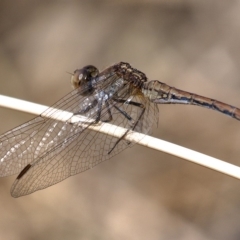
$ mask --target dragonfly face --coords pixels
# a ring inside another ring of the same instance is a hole
[[[73,76],[72,74],[71,82],[72,86],[76,89],[79,88],[79,90],[85,89],[85,91],[81,92],[81,95],[87,95],[91,94],[94,90],[91,83],[91,80],[99,74],[99,70],[95,67],[91,65],[87,65],[89,66],[85,66],[84,68],[75,70]]]

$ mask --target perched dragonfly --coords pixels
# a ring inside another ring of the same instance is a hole
[[[158,121],[158,104],[187,104],[196,105],[216,110],[240,121],[240,109],[224,103],[171,87],[166,84],[156,80],[147,81],[145,74],[126,63],[122,62],[111,66],[100,72],[97,68],[91,65],[75,70],[71,78],[71,83],[75,89],[49,108],[39,116],[11,130],[0,136],[0,177],[19,174],[12,186],[11,193],[13,197],[20,197],[48,187],[61,181],[68,177],[84,171],[110,158],[133,144],[124,138],[134,131],[145,134],[149,134]],[[91,130],[89,127],[100,123],[104,126],[107,122],[124,128],[125,132],[118,138],[107,134]],[[60,120],[54,119],[56,115],[60,115]],[[65,111],[69,114],[64,116]]]

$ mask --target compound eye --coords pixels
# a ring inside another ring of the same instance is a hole
[[[79,75],[81,74],[80,71],[81,70],[75,70],[71,78],[71,84],[75,90],[77,88],[81,85],[80,84]]]
[[[88,76],[94,78],[92,77],[96,77],[99,73],[99,70],[94,66],[90,65],[85,67],[85,71],[87,72]]]
[[[72,74],[71,83],[74,88],[78,88],[84,84],[85,84],[90,81],[99,74],[99,72],[97,68],[91,65],[87,65],[89,66],[85,66],[84,68],[75,70],[73,76]]]

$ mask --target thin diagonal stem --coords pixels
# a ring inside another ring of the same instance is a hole
[[[125,137],[126,140],[137,143],[143,146],[167,153],[206,167],[225,174],[235,178],[240,179],[240,167],[234,165],[201,153],[179,146],[175,144],[164,141],[150,136],[146,136],[140,133],[135,132],[131,132],[131,134],[127,134]],[[49,107],[42,105],[18,99],[0,95],[0,106],[32,114],[40,115]],[[125,133],[126,129],[119,127],[114,126],[108,123],[100,123],[96,125],[90,125],[89,128],[94,131],[99,131],[106,134],[109,134],[116,137],[121,137]],[[63,111],[62,114],[52,115],[51,118],[61,121],[65,121],[69,119],[73,114],[69,112]],[[79,116],[75,116],[70,119],[74,120],[79,121]]]

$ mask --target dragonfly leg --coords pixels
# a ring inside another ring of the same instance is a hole
[[[144,104],[136,102],[132,101],[128,101],[124,99],[113,98],[115,99],[112,99],[116,102],[123,103],[127,103],[127,104],[139,107],[141,107],[142,109],[143,105]]]
[[[113,118],[112,115],[110,107],[108,100],[106,100],[105,103],[107,107],[107,111],[109,116],[109,118],[105,120],[102,120],[102,122],[111,122]]]
[[[103,100],[102,97],[100,101],[98,101],[95,99],[91,104],[87,106],[83,109],[75,113],[73,113],[73,116],[79,115],[83,115],[87,113],[92,109],[97,106],[97,116],[93,123],[93,124],[97,124],[100,120],[101,119],[101,115],[102,109]],[[109,118],[105,120],[102,120],[102,122],[110,122],[112,120],[112,116],[109,103],[106,99],[105,103],[107,107],[107,111],[109,116]],[[80,121],[82,122],[80,123],[90,123],[88,122]]]
[[[125,111],[120,108],[116,106],[113,107],[118,110],[122,115],[130,121],[132,120],[131,116],[128,115]]]
[[[98,103],[97,116],[94,122],[94,124],[97,124],[101,119],[102,110],[103,102],[104,101],[103,98],[103,96]],[[112,120],[112,116],[109,103],[108,100],[105,100],[105,103],[107,107],[107,111],[109,116],[109,118],[105,120],[102,120],[102,122],[110,122]]]
[[[119,138],[111,149],[108,153],[109,154],[111,153],[120,141],[124,139],[124,138],[129,132],[131,130],[134,130],[139,122],[143,116],[146,108],[145,107],[143,104],[131,101],[129,101],[128,104],[136,106],[142,108],[142,110],[137,120],[137,121],[134,122],[133,126],[129,129]],[[132,120],[132,118],[124,111],[119,108],[117,108],[127,119]],[[123,102],[123,103],[127,101],[123,99],[117,99],[117,102]],[[129,144],[132,142],[128,141],[127,144]],[[116,106],[115,107],[116,109]]]
[[[126,104],[131,105],[142,108],[144,107],[143,104],[136,102],[132,101],[128,101],[124,99],[119,99],[116,98],[112,99],[116,102],[123,103],[128,103]],[[132,119],[132,117],[123,110],[120,108],[116,106],[114,106],[115,108],[129,120],[131,121]]]
[[[79,115],[83,115],[87,113],[97,105],[98,101],[95,99],[96,100],[92,101],[90,105],[88,105],[84,108],[77,112],[73,113],[73,116]],[[79,121],[84,124],[90,123],[87,121]],[[70,119],[69,122],[71,124],[73,124]]]
[[[132,130],[134,130],[141,119],[144,114],[145,110],[146,109],[144,105],[141,106],[142,110],[141,115],[140,113],[139,117],[136,122],[135,121],[133,128],[132,126]],[[139,105],[139,107],[140,107],[140,106]]]

